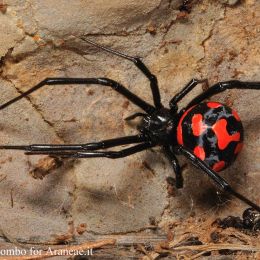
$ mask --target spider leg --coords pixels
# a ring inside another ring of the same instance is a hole
[[[32,155],[45,154],[50,156],[66,158],[91,158],[104,157],[114,159],[125,157],[142,151],[152,147],[156,145],[150,142],[145,142],[128,148],[123,149],[119,151],[86,151],[88,150],[77,152],[73,151],[67,152],[69,151],[31,151],[25,152],[25,154]]]
[[[183,178],[181,170],[181,168],[177,159],[170,146],[164,146],[164,149],[167,156],[172,166],[175,173],[176,178],[175,182],[177,190],[178,189],[183,187]]]
[[[172,111],[177,111],[177,103],[192,90],[198,85],[198,84],[206,82],[204,83],[208,84],[208,80],[206,79],[199,80],[197,79],[191,79],[191,81],[186,84],[184,88],[171,99],[169,104]]]
[[[125,118],[124,120],[129,121],[130,121],[138,117],[142,117],[146,116],[146,114],[138,112],[136,113],[135,113]]]
[[[67,151],[74,152],[79,152],[95,150],[104,149],[114,147],[116,146],[129,144],[140,143],[147,141],[149,141],[148,137],[147,137],[143,135],[132,135],[134,136],[129,136],[111,139],[105,140],[98,142],[94,142],[83,144],[43,144],[21,145],[8,145],[0,146],[0,149],[10,149],[23,150],[27,152],[34,153],[32,152],[42,153],[40,152],[46,153],[50,152],[53,153],[57,152],[59,153]]]
[[[141,60],[140,58],[131,56],[125,54],[106,47],[91,41],[83,37],[80,37],[80,39],[94,46],[107,52],[120,57],[128,60],[133,62],[138,69],[147,77],[150,82],[150,85],[153,97],[154,104],[156,108],[160,108],[162,107],[160,93],[158,85],[158,81],[156,76],[150,72],[150,71],[147,67]]]
[[[152,113],[155,109],[154,107],[143,100],[131,92],[122,85],[119,83],[113,80],[106,78],[46,78],[46,79],[42,81],[33,87],[26,91],[20,95],[12,99],[1,105],[0,106],[0,110],[5,108],[15,102],[25,97],[44,86],[49,85],[63,85],[78,84],[82,85],[89,84],[97,84],[110,87],[125,97],[130,101],[141,108],[142,109],[149,114],[150,113]]]
[[[197,157],[190,151],[182,146],[178,146],[178,152],[186,157],[190,160],[191,160],[193,164],[205,172],[214,182],[226,192],[236,197],[250,206],[259,212],[260,212],[260,207],[254,203],[244,196],[232,189],[232,187],[227,183],[225,179],[224,179],[220,176],[213,170],[203,161]]]
[[[260,82],[250,82],[234,80],[230,80],[232,81],[221,82],[217,83],[209,88],[209,89],[199,95],[192,100],[185,109],[185,110],[192,106],[197,104],[208,98],[209,98],[214,95],[222,92],[228,89],[253,89],[260,90]]]

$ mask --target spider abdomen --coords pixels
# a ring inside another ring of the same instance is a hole
[[[204,102],[206,103],[201,103],[190,108],[182,115],[178,124],[177,131],[177,140],[179,144],[191,150],[199,158],[208,164],[214,171],[221,171],[230,165],[236,158],[242,147],[243,137],[243,129],[241,121],[236,111],[227,106],[217,102]]]

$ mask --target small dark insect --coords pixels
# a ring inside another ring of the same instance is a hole
[[[233,227],[239,229],[243,229],[247,230],[256,231],[260,230],[260,213],[259,213],[253,210],[255,209],[249,208],[243,212],[242,219],[240,217],[230,216],[227,217],[223,219],[219,219],[215,222],[222,228],[224,228]]]
[[[244,226],[250,229],[255,230],[260,230],[260,213],[255,212],[254,209],[250,208],[249,208],[245,210],[242,217],[243,217],[243,222]]]
[[[190,13],[191,11],[192,5],[192,1],[190,0],[184,0],[183,2],[179,7],[179,11],[182,12]]]
[[[145,150],[160,145],[163,149],[170,161],[176,176],[175,183],[177,188],[183,188],[183,179],[181,169],[177,159],[175,155],[183,155],[188,159],[198,168],[205,172],[216,184],[226,192],[238,198],[259,212],[260,212],[260,207],[244,196],[234,190],[217,172],[226,168],[235,160],[242,147],[243,137],[243,129],[241,121],[238,115],[234,110],[227,106],[217,102],[201,102],[208,98],[227,89],[260,89],[260,82],[250,82],[234,80],[216,83],[201,94],[197,96],[184,108],[180,110],[178,108],[178,102],[190,92],[194,87],[200,83],[207,82],[206,80],[201,80],[193,79],[178,93],[170,101],[169,108],[165,108],[161,102],[157,79],[140,59],[109,49],[84,38],[80,38],[90,44],[105,51],[133,62],[138,69],[147,77],[150,82],[154,105],[150,104],[134,94],[127,89],[121,84],[109,78],[47,78],[25,92],[1,105],[0,110],[5,108],[46,85],[56,85],[85,84],[83,85],[95,84],[110,87],[122,95],[145,112],[136,113],[126,118],[126,120],[131,120],[137,117],[142,117],[142,121],[138,126],[139,134],[135,135],[100,141],[83,144],[67,144],[63,145],[47,144],[17,145],[1,145],[0,149],[13,149],[24,150],[27,155],[44,154],[55,157],[70,158],[84,158],[103,157],[115,159],[125,157]],[[108,148],[125,145],[137,144],[119,151],[103,150]]]

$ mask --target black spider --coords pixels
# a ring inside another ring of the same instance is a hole
[[[260,207],[236,191],[220,176],[215,172],[226,167],[235,159],[237,154],[241,148],[243,137],[243,132],[242,125],[238,116],[235,111],[226,106],[216,102],[212,102],[200,103],[204,100],[227,89],[260,89],[260,82],[244,82],[236,80],[217,83],[201,94],[196,97],[184,108],[179,111],[177,103],[199,83],[205,82],[205,80],[192,79],[182,90],[171,99],[169,108],[165,108],[162,104],[156,76],[152,74],[142,61],[138,58],[127,55],[114,50],[109,49],[84,38],[82,40],[105,51],[113,54],[133,62],[138,69],[149,79],[152,93],[154,105],[150,104],[134,94],[127,89],[121,84],[109,78],[47,78],[25,92],[1,105],[0,109],[4,109],[13,103],[27,96],[38,89],[46,85],[95,84],[110,87],[125,97],[144,111],[144,113],[136,113],[125,119],[131,120],[137,117],[143,117],[142,122],[138,127],[140,134],[84,144],[67,144],[63,145],[47,144],[17,145],[1,145],[0,149],[12,149],[25,150],[27,154],[44,154],[57,157],[69,158],[90,158],[94,157],[121,158],[148,149],[157,145],[162,146],[171,163],[176,175],[176,187],[180,189],[183,185],[183,178],[176,154],[184,155],[187,158],[197,167],[204,171],[217,185],[225,191],[235,196],[255,209],[260,212]],[[103,150],[108,148],[131,144],[137,144],[119,151]]]

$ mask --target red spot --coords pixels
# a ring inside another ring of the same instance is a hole
[[[189,113],[194,106],[191,107],[186,111],[185,112],[180,119],[177,129],[177,138],[178,144],[183,145],[183,141],[182,128],[182,123],[187,114]]]
[[[195,155],[202,160],[206,159],[205,158],[205,153],[204,148],[200,146],[196,146],[193,152],[194,152]]]
[[[217,108],[221,106],[224,106],[220,103],[216,102],[207,102],[207,106],[210,108]]]
[[[223,150],[228,146],[231,141],[239,141],[240,139],[240,133],[236,133],[230,136],[226,129],[227,123],[226,119],[221,119],[215,123],[212,127],[213,132],[214,131],[217,138],[218,144],[219,149]]]
[[[234,117],[235,117],[237,121],[241,121],[241,120],[238,114],[235,110],[232,110],[232,113]]]
[[[216,163],[215,163],[212,168],[213,170],[218,172],[218,171],[222,170],[225,166],[225,162],[224,161],[220,161]]]
[[[238,143],[235,149],[234,153],[237,154],[242,150],[243,144],[244,143]]]
[[[207,128],[207,124],[206,126],[203,122],[203,116],[200,114],[195,114],[192,118],[192,126],[193,134],[196,136],[200,136]]]

